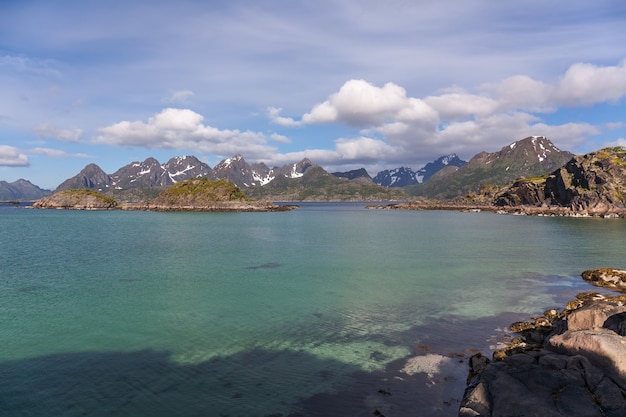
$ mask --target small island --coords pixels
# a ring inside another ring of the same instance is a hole
[[[34,202],[32,208],[71,209],[80,210],[107,210],[119,208],[118,202],[114,199],[92,189],[78,189],[76,190],[64,190],[42,198]]]
[[[134,210],[167,211],[227,212],[255,212],[288,211],[298,207],[291,205],[277,205],[271,202],[254,200],[249,198],[236,186],[225,179],[215,180],[209,180],[205,178],[196,178],[178,182],[160,193],[153,199],[137,203],[119,203],[114,199],[94,190],[89,189],[71,190],[60,191],[36,201],[33,205],[34,208],[47,208],[85,210]]]

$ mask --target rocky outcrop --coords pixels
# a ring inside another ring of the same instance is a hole
[[[543,177],[518,179],[498,192],[494,198],[494,205],[502,207],[541,207],[542,211],[567,212],[597,216],[623,216],[626,209],[626,149],[619,147],[607,148],[581,156],[574,157],[562,167]]]
[[[599,268],[601,269],[596,269],[585,271],[581,274],[584,280],[594,285],[611,289],[623,292],[626,292],[626,272],[625,270],[609,268]]]
[[[571,207],[578,210],[605,211],[612,207],[625,208],[626,172],[626,149],[619,147],[607,148],[584,155],[572,158],[566,165],[552,173],[546,180],[545,188],[546,194],[554,204]]]
[[[492,361],[480,354],[471,357],[468,384],[458,415],[463,417],[476,416],[490,417],[501,416],[568,416],[572,417],[595,416],[626,416],[626,296],[609,296],[596,293],[585,293],[569,303],[562,312],[549,310],[531,322],[513,323],[511,331],[519,332],[522,337],[513,339],[507,348],[495,352]]]
[[[33,205],[34,208],[49,208],[66,209],[89,210],[105,210],[117,208],[118,204],[115,200],[91,189],[84,189],[80,190],[68,190],[60,191],[36,201]]]
[[[545,178],[541,178],[537,179],[519,179],[515,181],[507,188],[495,197],[494,202],[495,206],[540,206],[544,204],[546,199],[545,190]]]

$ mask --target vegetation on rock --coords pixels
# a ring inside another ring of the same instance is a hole
[[[549,206],[566,207],[574,211],[583,211],[591,213],[609,212],[613,210],[623,210],[626,206],[625,194],[626,190],[626,149],[620,147],[606,148],[580,156],[576,156],[559,169],[544,177],[520,179],[501,190],[494,200],[494,204],[501,206],[526,205],[533,206]]]
[[[116,200],[92,189],[73,189],[60,191],[36,201],[33,206],[39,208],[58,208],[81,209],[109,209],[116,208],[118,204]]]
[[[227,180],[223,179],[217,180],[209,180],[206,178],[196,178],[176,183],[160,193],[156,198],[152,200],[151,204],[171,206],[201,206],[210,205],[217,202],[244,202],[250,200],[239,188]]]

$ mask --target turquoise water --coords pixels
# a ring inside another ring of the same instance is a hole
[[[297,211],[278,213],[208,213],[92,212],[0,208],[0,409],[3,416],[297,416],[320,415],[366,416],[378,411],[387,416],[456,416],[472,347],[488,354],[509,323],[561,305],[580,291],[590,289],[579,277],[583,270],[603,266],[624,268],[626,222],[618,220],[544,218],[458,212],[365,210],[363,204],[307,204]],[[411,358],[418,357],[415,373],[402,370]]]

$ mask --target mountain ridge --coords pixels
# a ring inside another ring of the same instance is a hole
[[[0,181],[0,201],[29,201],[38,199],[45,196],[49,195],[52,191],[43,189],[33,184],[29,181],[24,179],[19,179],[10,183],[6,181]]]
[[[520,177],[532,177],[548,173],[562,166],[574,156],[571,152],[559,150],[546,136],[530,136],[505,146],[499,151],[490,153],[486,152],[481,152],[477,154],[466,164],[459,168],[447,167],[436,173],[426,182],[405,188],[407,193],[413,196],[419,196],[444,200],[458,198],[472,192],[477,192],[483,187],[491,185],[501,186]]]

